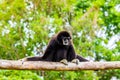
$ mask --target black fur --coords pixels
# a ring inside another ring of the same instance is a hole
[[[84,61],[88,61],[88,60],[78,55],[77,56],[73,47],[72,40],[70,39],[72,39],[70,34],[66,31],[62,31],[60,32],[55,36],[51,39],[43,56],[44,57],[29,57],[25,59],[28,61],[48,61],[59,62],[63,59],[66,59],[68,61],[72,61],[74,59],[78,59],[80,62]],[[62,37],[69,37],[70,38],[69,42],[70,41],[69,45],[63,45],[62,39],[64,38]]]

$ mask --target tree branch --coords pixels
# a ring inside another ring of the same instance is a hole
[[[67,65],[61,64],[63,63],[56,62],[52,62],[36,61],[27,61],[22,64],[22,63],[21,61],[5,60],[0,60],[0,69],[4,69],[17,70],[47,70],[62,71],[68,71],[83,70],[97,70],[112,69],[120,69],[120,61],[103,62],[80,62],[79,65],[73,64],[75,63],[70,63]]]

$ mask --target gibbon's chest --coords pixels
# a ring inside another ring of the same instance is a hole
[[[61,50],[64,51],[68,51],[69,47],[70,46],[66,46],[62,45],[60,46],[56,46],[54,49],[57,51]]]

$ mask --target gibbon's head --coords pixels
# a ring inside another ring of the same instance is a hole
[[[60,45],[70,45],[71,43],[71,38],[72,40],[70,33],[66,31],[62,31],[60,32],[59,32],[57,36],[57,40]]]

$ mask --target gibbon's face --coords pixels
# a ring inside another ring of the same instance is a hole
[[[70,45],[71,41],[70,42],[71,38],[69,37],[63,37],[62,40],[62,44],[65,45]]]
[[[66,31],[60,31],[62,32],[58,33],[57,38],[57,42],[61,45],[70,45],[71,43],[71,35]]]
[[[58,38],[58,41],[60,45],[70,45],[71,43],[71,37],[67,36],[62,36]]]

